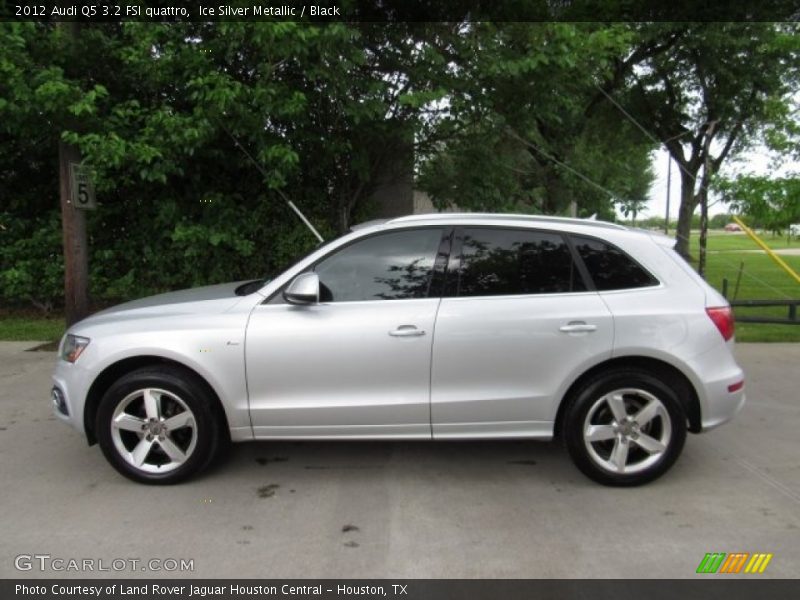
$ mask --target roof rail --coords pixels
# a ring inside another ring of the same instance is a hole
[[[350,231],[355,231],[369,227],[381,225],[390,222],[390,219],[386,218],[379,219],[375,219],[363,222],[356,224],[350,226]]]
[[[502,213],[432,213],[411,215],[395,218],[386,222],[390,224],[433,220],[431,221],[461,219],[472,219],[505,221],[510,220],[522,220],[530,222],[542,222],[571,224],[603,228],[611,228],[625,230],[629,229],[622,225],[605,221],[541,215]]]

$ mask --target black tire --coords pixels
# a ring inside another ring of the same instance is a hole
[[[568,451],[577,468],[594,481],[611,486],[636,486],[655,480],[669,470],[680,454],[685,442],[687,430],[687,419],[679,398],[666,382],[648,371],[632,368],[619,368],[597,376],[584,383],[568,400],[563,423],[564,440]],[[625,416],[619,421],[620,406],[624,407]],[[649,407],[647,412],[638,413],[645,405]],[[654,416],[645,421],[655,411]]]
[[[205,385],[191,372],[172,366],[144,367],[127,374],[115,382],[104,394],[96,413],[95,430],[99,444],[106,458],[120,473],[137,482],[163,485],[181,482],[199,473],[213,460],[224,437],[221,420],[215,409],[217,403]],[[151,407],[156,406],[159,419],[148,418],[145,394]],[[173,430],[163,429],[171,417],[185,422],[175,426]],[[137,457],[135,451],[141,442],[143,450],[137,454],[139,458],[143,455],[141,467],[136,467]],[[129,422],[125,427],[114,427],[111,422],[115,420]]]

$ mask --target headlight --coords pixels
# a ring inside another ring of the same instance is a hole
[[[67,334],[61,352],[61,359],[68,362],[73,363],[76,361],[90,342],[89,338],[77,336],[71,334]]]

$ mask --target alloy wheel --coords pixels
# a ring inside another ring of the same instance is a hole
[[[178,395],[163,389],[147,387],[133,392],[124,397],[115,408],[111,421],[111,437],[115,448],[124,461],[136,469],[149,473],[167,473],[179,468],[187,461],[194,451],[197,443],[198,435],[195,417],[188,405]]]
[[[663,457],[669,446],[672,436],[672,422],[665,405],[653,393],[637,388],[621,388],[605,394],[594,402],[586,415],[583,425],[583,441],[589,456],[594,463],[607,472],[625,475],[639,473],[651,467]]]

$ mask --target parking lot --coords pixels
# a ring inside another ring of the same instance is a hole
[[[15,556],[41,554],[68,560],[162,559],[193,560],[191,573],[119,571],[119,576],[404,578],[691,578],[706,552],[762,552],[775,554],[762,577],[797,577],[800,568],[800,344],[741,344],[736,353],[747,374],[748,405],[735,421],[706,435],[689,436],[683,455],[667,476],[638,489],[607,489],[588,480],[575,469],[559,443],[505,442],[422,443],[255,443],[235,446],[225,461],[189,483],[171,487],[150,487],[128,482],[107,465],[98,447],[88,447],[79,434],[51,417],[49,391],[54,352],[26,352],[34,343],[0,342],[0,463],[2,467],[0,577],[89,577],[116,573],[17,571]]]

